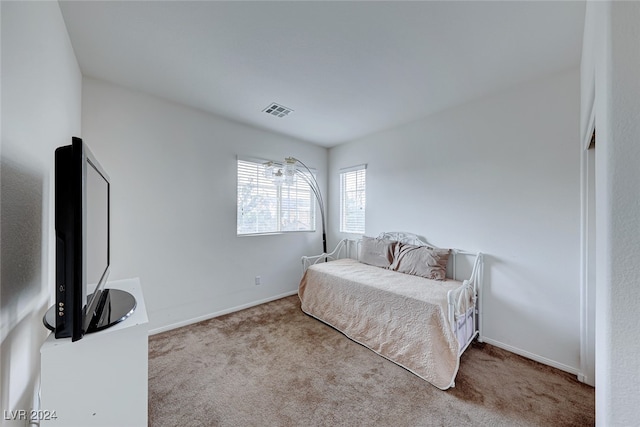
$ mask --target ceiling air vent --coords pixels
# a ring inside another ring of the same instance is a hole
[[[275,103],[271,103],[269,106],[262,110],[264,112],[271,115],[278,117],[284,117],[288,115],[293,112],[293,110],[289,108]]]

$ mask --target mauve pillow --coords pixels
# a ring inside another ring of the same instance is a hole
[[[420,246],[401,243],[395,245],[393,260],[390,269],[403,273],[410,274],[436,280],[444,280],[446,276],[446,268],[450,251],[449,249],[442,249],[425,246]]]
[[[360,250],[360,262],[371,265],[384,268],[389,268],[393,259],[393,249],[396,243],[390,240],[374,238],[363,236],[362,238]]]

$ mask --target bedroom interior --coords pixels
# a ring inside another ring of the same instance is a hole
[[[149,382],[157,385],[169,358],[203,350],[194,335],[210,326],[213,336],[226,336],[219,323],[261,319],[278,330],[278,312],[326,345],[378,372],[373,377],[336,382],[337,386],[358,391],[367,384],[390,384],[412,398],[435,399],[445,406],[464,400],[466,414],[500,406],[504,393],[481,378],[482,365],[547,375],[537,384],[570,384],[597,425],[632,425],[640,416],[638,354],[636,310],[640,220],[637,216],[640,96],[639,4],[631,2],[56,2],[0,2],[1,43],[0,248],[0,405],[4,411],[39,408],[40,350],[47,336],[41,317],[49,306],[55,272],[53,151],[76,135],[84,139],[108,170],[112,181],[112,280],[140,278],[149,317]],[[340,173],[346,169],[366,164],[366,237],[392,230],[415,232],[438,246],[484,253],[482,344],[473,344],[462,356],[456,386],[445,393],[354,343],[299,311],[291,312],[301,277],[300,257],[319,253],[323,238],[318,214],[314,231],[240,236],[237,232],[237,158],[277,159],[300,158],[313,170],[326,207],[326,240],[329,250],[343,239],[362,235],[340,232]],[[570,396],[560,394],[542,398],[524,397],[522,403],[542,407],[548,400],[555,409],[573,406]],[[238,351],[226,347],[205,363],[250,356],[256,349],[238,342]],[[212,390],[211,400],[221,404],[244,390]],[[286,117],[276,117],[262,110],[273,102],[291,107]],[[158,407],[150,400],[150,421],[160,425]],[[183,347],[169,339],[189,330]],[[315,354],[298,334],[301,354]],[[300,376],[300,390],[317,380]],[[190,387],[179,384],[181,398],[188,399]],[[369,397],[380,405],[378,390],[368,389]],[[323,402],[323,411],[337,410],[335,402]],[[25,425],[4,416],[1,425]],[[595,127],[598,131],[595,147],[588,150]],[[280,405],[273,397],[255,405]],[[203,347],[216,352],[215,341]],[[527,389],[514,379],[510,386]],[[232,417],[218,422],[233,425]]]

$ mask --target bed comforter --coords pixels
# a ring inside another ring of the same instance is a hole
[[[443,390],[453,386],[459,365],[459,343],[449,327],[447,317],[447,292],[460,286],[461,282],[448,279],[444,281],[431,280],[364,264],[351,259],[341,259],[334,261],[313,265],[308,268],[300,282],[299,295],[303,311],[337,329],[351,339],[367,347],[382,356],[403,367],[437,387]]]

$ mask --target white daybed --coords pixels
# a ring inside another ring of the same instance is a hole
[[[459,250],[441,250],[423,241],[413,233],[383,233],[375,239],[365,237],[358,243],[344,239],[332,253],[302,258],[304,273],[299,286],[299,295],[303,312],[335,328],[353,340],[365,346],[443,390],[453,387],[461,354],[479,333],[479,302],[478,293],[481,287],[483,260],[482,253],[471,253]],[[474,257],[469,278],[461,282],[456,279],[456,258],[464,255]],[[359,261],[348,257],[354,245],[357,249]],[[446,270],[451,278],[444,278]],[[432,268],[422,268],[430,263]]]

